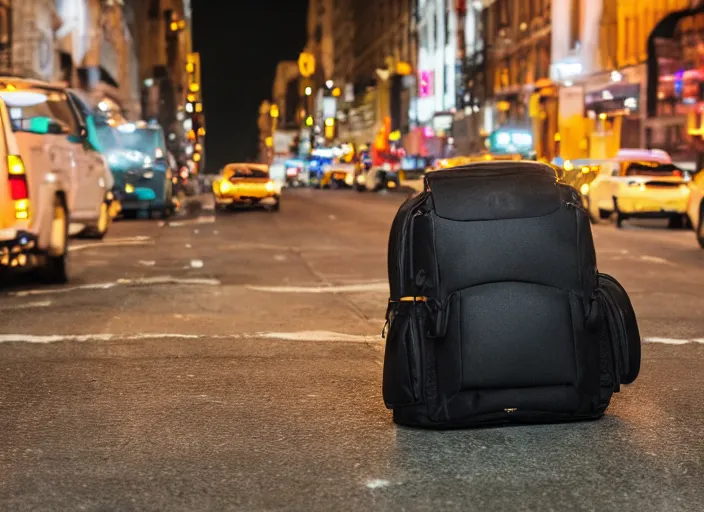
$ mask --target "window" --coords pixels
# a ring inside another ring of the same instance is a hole
[[[70,134],[78,135],[79,129],[78,121],[65,93],[51,90],[35,89],[37,90],[25,90],[14,92],[3,92],[1,96],[7,105],[13,125],[13,130],[18,130],[24,121],[39,117],[47,117],[60,122],[66,126]]]

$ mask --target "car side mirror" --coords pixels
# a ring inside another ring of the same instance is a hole
[[[87,131],[85,127],[81,127],[79,133],[77,134],[70,134],[68,135],[68,139],[70,142],[79,144],[84,143],[87,141],[88,135]]]

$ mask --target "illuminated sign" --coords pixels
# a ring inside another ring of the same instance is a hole
[[[418,94],[420,98],[429,97],[433,95],[433,86],[434,72],[430,70],[426,70],[424,71],[420,71],[419,76],[419,87]]]

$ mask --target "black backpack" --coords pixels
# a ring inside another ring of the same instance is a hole
[[[383,375],[383,397],[397,424],[430,428],[451,428],[508,423],[539,423],[599,418],[605,412],[613,393],[636,379],[640,366],[640,337],[634,311],[626,292],[614,278],[598,272],[589,218],[576,190],[559,182],[552,167],[535,162],[486,162],[427,174],[424,191],[408,199],[399,209],[391,228],[388,256],[390,290]]]

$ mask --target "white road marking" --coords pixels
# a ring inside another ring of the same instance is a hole
[[[181,227],[191,225],[207,224],[215,222],[215,216],[209,216],[207,217],[199,217],[195,219],[191,219],[180,221],[172,221],[167,224],[171,227]]]
[[[150,245],[154,243],[150,237],[142,236],[134,237],[118,239],[112,239],[104,241],[79,245],[73,244],[69,244],[69,251],[72,252],[89,249],[111,247],[131,246],[138,245]]]
[[[14,304],[4,307],[0,306],[0,311],[4,310],[7,311],[29,309],[45,307],[50,307],[54,302],[47,300],[43,301],[30,302],[22,304]]]
[[[278,293],[312,293],[316,294],[329,293],[352,293],[373,292],[388,293],[390,288],[387,281],[380,282],[348,285],[307,287],[301,286],[259,286],[249,285],[245,288],[255,291]]]
[[[187,249],[191,249],[192,247],[192,245],[190,244],[185,244],[185,246]]]
[[[40,335],[18,334],[0,334],[0,343],[19,343],[48,344],[62,342],[116,341],[133,341],[153,339],[198,339],[206,337],[202,335],[184,334],[150,333],[143,334],[92,334],[70,335]]]
[[[640,260],[648,262],[662,264],[671,265],[672,263],[665,259],[659,257],[643,255],[641,257],[640,255]]]
[[[643,339],[643,343],[655,343],[664,344],[679,345],[686,344],[694,342],[699,343],[704,343],[704,341],[697,340],[677,339],[657,337],[647,337]]]
[[[287,259],[285,255],[280,255],[278,254],[273,257],[273,258],[275,261],[282,262],[286,261]]]
[[[381,336],[363,335],[355,335],[331,332],[327,331],[299,331],[286,333],[280,332],[265,332],[255,333],[253,337],[269,339],[292,341],[336,341],[345,342],[364,343],[377,342],[381,341]]]
[[[337,219],[337,217],[335,215],[331,214],[328,216],[329,220],[333,221]]]
[[[30,290],[25,290],[11,293],[8,295],[22,297],[34,295],[42,295],[66,293],[81,290],[107,290],[122,285],[140,286],[149,285],[167,284],[217,286],[221,284],[220,280],[205,278],[177,278],[170,276],[157,276],[151,277],[132,279],[120,279],[115,282],[89,284],[63,288],[53,288]]]
[[[138,263],[143,266],[152,267],[150,266],[155,266],[156,262],[157,261],[149,260],[150,261],[144,260],[140,260]]]
[[[204,262],[201,260],[191,260],[190,263],[190,267],[193,268],[199,269],[204,267]]]
[[[370,489],[375,489],[382,488],[390,486],[390,482],[386,480],[380,479],[375,479],[373,480],[368,480],[366,483],[366,487]]]

